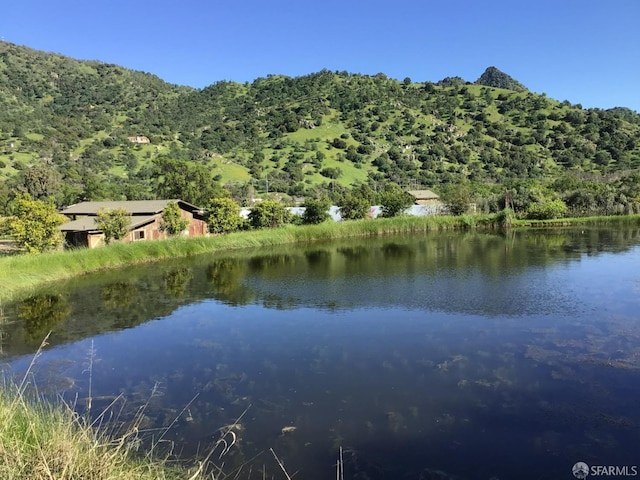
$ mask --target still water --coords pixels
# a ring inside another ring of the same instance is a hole
[[[236,442],[217,463],[230,478],[286,478],[275,458],[276,454],[291,477],[313,480],[335,478],[341,449],[346,479],[572,479],[571,467],[580,460],[590,465],[640,466],[640,228],[608,230],[586,229],[500,234],[431,234],[424,236],[375,238],[211,256],[132,268],[74,280],[2,308],[0,364],[6,375],[23,375],[42,339],[52,331],[32,373],[39,390],[63,396],[83,411],[95,416],[108,409],[123,423],[145,408],[140,427],[142,443],[160,439],[184,459],[203,452],[230,429]]]

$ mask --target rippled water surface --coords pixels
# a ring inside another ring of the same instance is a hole
[[[34,379],[40,390],[63,395],[84,410],[90,395],[93,416],[114,402],[121,421],[131,418],[145,404],[143,440],[163,432],[185,459],[207,449],[230,424],[237,441],[219,462],[231,478],[285,478],[274,452],[293,478],[316,479],[334,478],[341,449],[347,479],[538,479],[573,478],[571,467],[580,460],[592,465],[640,465],[640,229],[580,229],[507,234],[431,234],[426,236],[377,238],[210,256],[133,268],[84,278],[46,290],[3,308],[1,360],[6,374],[22,375],[43,338],[52,331],[42,355],[37,358]]]

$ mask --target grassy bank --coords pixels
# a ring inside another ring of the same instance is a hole
[[[407,217],[334,223],[328,222],[319,225],[299,226],[290,225],[280,228],[240,232],[219,236],[188,238],[175,238],[167,240],[116,244],[106,247],[94,249],[82,249],[60,252],[53,252],[35,256],[19,255],[0,258],[0,300],[7,300],[20,295],[26,294],[44,284],[102,270],[153,261],[230,250],[264,247],[283,244],[322,241],[341,238],[390,234],[417,233],[440,230],[469,228],[485,217]]]
[[[476,215],[472,216],[443,216],[421,217],[407,216],[385,219],[350,221],[307,226],[286,226],[281,228],[241,232],[220,236],[187,238],[119,244],[97,249],[83,249],[61,252],[54,252],[36,256],[19,255],[0,258],[0,301],[27,294],[44,284],[106,269],[172,258],[185,257],[228,250],[255,248],[292,243],[323,241],[349,237],[423,233],[444,230],[463,230],[477,228],[496,228],[500,226],[499,217],[494,215]],[[580,225],[640,224],[640,215],[628,216],[570,218],[559,220],[511,220],[511,227],[548,227]]]
[[[149,450],[138,452],[137,447],[140,440],[140,423],[143,416],[140,412],[132,423],[118,435],[105,431],[104,422],[98,418],[99,429],[86,417],[78,415],[70,406],[60,400],[53,403],[36,394],[27,373],[21,382],[5,378],[0,387],[0,475],[3,480],[65,480],[88,479],[149,480],[197,480],[208,478],[203,471],[209,463],[210,454],[188,468],[169,458],[170,452],[157,457],[159,442],[154,443]],[[109,418],[108,424],[112,426],[117,423],[104,412],[104,416]],[[216,443],[212,445],[211,453],[220,446]],[[39,355],[40,349],[33,359]]]
[[[28,399],[14,388],[6,386],[0,389],[0,420],[2,427],[0,431],[0,478],[5,480],[74,479],[104,479],[109,478],[127,480],[205,478],[199,474],[194,477],[186,470],[175,465],[170,465],[166,458],[155,459],[151,456],[140,457],[135,453],[134,429],[118,438],[111,438],[94,430],[88,422],[66,407],[51,404],[42,400]]]
[[[601,216],[579,217],[543,220],[525,220],[527,219],[513,220],[512,227],[525,227],[538,228],[555,227],[589,225],[598,225],[602,226],[613,225],[640,225],[640,214],[635,215],[617,216]]]
[[[173,454],[173,443],[164,439],[176,419],[168,427],[147,432],[142,427],[149,402],[137,408],[134,418],[127,422],[119,422],[119,412],[122,396],[117,396],[108,407],[91,420],[89,414],[80,415],[57,395],[53,401],[41,395],[33,382],[31,372],[48,339],[48,334],[40,346],[21,380],[0,375],[0,480],[66,480],[89,479],[140,480],[203,480],[209,478],[224,478],[221,468],[212,463],[212,459],[221,460],[237,442],[233,430],[246,411],[234,423],[220,429],[218,440],[214,439],[199,456],[188,463],[179,462]],[[91,410],[91,398],[87,398],[87,409]]]

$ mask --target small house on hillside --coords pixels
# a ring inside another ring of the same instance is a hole
[[[104,244],[104,233],[98,229],[96,222],[98,211],[124,208],[130,215],[131,220],[128,234],[122,241],[128,242],[144,240],[152,240],[166,238],[167,234],[160,229],[163,209],[171,202],[176,202],[182,212],[182,218],[187,219],[189,224],[184,234],[190,236],[199,236],[208,233],[203,210],[187,202],[180,200],[143,200],[139,201],[118,201],[84,202],[70,206],[60,211],[71,220],[59,227],[65,236],[66,243],[71,246],[82,246],[91,248]]]
[[[140,144],[149,144],[150,142],[149,138],[145,136],[140,135],[137,135],[133,136],[128,136],[128,140],[133,143]]]
[[[439,196],[430,190],[410,190],[406,193],[408,193],[415,197],[415,203],[418,205],[438,205],[442,204]]]

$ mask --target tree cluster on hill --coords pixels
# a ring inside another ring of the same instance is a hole
[[[487,68],[475,83],[481,85],[517,91],[527,91],[526,87],[505,73],[500,71],[495,67],[492,66]]]

